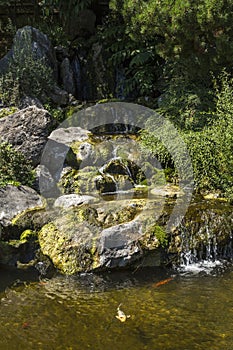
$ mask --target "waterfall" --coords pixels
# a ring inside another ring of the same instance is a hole
[[[222,262],[233,258],[233,250],[231,219],[224,211],[221,216],[219,212],[214,208],[200,211],[200,207],[199,210],[194,214],[198,215],[193,219],[186,218],[178,228],[180,244],[179,251],[179,270],[185,272],[195,272],[197,273],[203,270],[208,273],[214,268],[222,264]]]

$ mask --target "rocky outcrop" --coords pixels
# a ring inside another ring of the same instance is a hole
[[[61,83],[63,87],[67,92],[72,94],[74,97],[76,93],[75,81],[73,69],[72,69],[70,61],[68,57],[67,57],[65,58],[64,58],[60,65],[60,77]]]
[[[32,161],[32,164],[35,166],[39,164],[44,147],[46,143],[51,130],[55,126],[54,120],[50,114],[46,110],[37,108],[36,106],[30,106],[11,115],[0,119],[0,140],[12,144],[13,147],[24,154],[27,159]]]
[[[58,181],[60,178],[63,169],[65,165],[65,163],[74,167],[78,167],[80,162],[79,163],[77,155],[71,150],[70,145],[74,142],[81,144],[88,139],[91,133],[87,130],[77,127],[70,127],[66,128],[59,128],[55,130],[49,135],[47,144],[44,150],[42,159],[41,160],[41,165],[45,166],[51,174],[52,178]],[[47,187],[46,183],[43,185],[43,181],[47,182],[47,179],[40,177],[41,183],[40,183],[42,187]],[[46,193],[43,194],[47,197]]]
[[[43,227],[39,233],[39,241],[42,252],[50,258],[57,269],[63,273],[68,274],[72,274],[80,272],[118,268],[129,266],[143,257],[146,251],[159,249],[161,242],[161,231],[159,240],[156,236],[155,230],[151,226],[151,221],[146,224],[137,219],[137,215],[141,210],[141,200],[132,200],[131,205],[127,205],[127,201],[121,204],[117,202],[105,203],[101,203],[96,199],[88,198],[91,196],[79,196],[71,195],[59,197],[55,204],[56,208],[60,207],[59,215],[51,222]],[[83,202],[72,200],[77,198],[83,198]],[[70,197],[72,206],[67,205]],[[155,263],[157,264],[158,258]]]

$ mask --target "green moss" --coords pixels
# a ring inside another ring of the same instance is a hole
[[[98,104],[100,104],[112,102],[121,102],[121,100],[117,98],[104,98],[106,99],[102,99],[98,101]]]
[[[65,214],[54,222],[44,226],[39,233],[39,241],[41,248],[43,254],[50,257],[55,267],[64,274],[72,275],[72,274],[84,271],[88,271],[99,266],[98,255],[96,245],[96,238],[91,238],[94,228],[86,222],[80,223],[79,220],[83,220],[86,216],[85,211],[80,211],[80,216],[77,221],[73,219],[77,217],[77,212],[72,216],[71,211],[69,214]]]
[[[37,233],[35,231],[28,229],[24,231],[23,231],[21,235],[20,236],[20,241],[25,242],[31,241],[37,239]]]
[[[68,194],[72,193],[83,194],[88,193],[86,194],[95,193],[96,191],[95,178],[98,172],[97,173],[97,168],[93,167],[88,167],[89,172],[88,170],[87,172],[85,168],[81,170],[77,170],[73,169],[65,174],[62,178],[59,183],[59,187],[63,193]]]

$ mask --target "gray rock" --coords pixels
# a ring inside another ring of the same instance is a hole
[[[66,106],[68,104],[69,100],[69,96],[68,92],[62,89],[61,89],[57,86],[55,86],[53,90],[49,93],[49,96],[54,104],[61,106]]]
[[[26,186],[14,187],[16,186],[8,185],[5,187],[0,189],[0,224],[3,226],[7,226],[11,225],[12,219],[17,215],[29,209],[38,208],[43,208],[43,203],[42,199],[36,192],[36,191]]]
[[[74,142],[81,142],[87,140],[89,136],[90,132],[79,127],[69,127],[67,128],[59,128],[53,131],[49,136],[48,141],[45,148],[42,159],[42,164],[46,166],[49,170],[52,175],[52,177],[58,181],[61,175],[62,170],[68,153],[69,151],[71,154],[70,145]],[[76,160],[76,155],[72,154],[72,155]]]
[[[36,178],[33,187],[37,192],[41,194],[47,198],[50,197],[55,197],[58,192],[56,181],[55,181],[47,168],[43,165],[38,165],[36,169]]]
[[[17,31],[14,39],[12,48],[0,61],[0,72],[5,73],[8,69],[11,61],[15,54],[26,55],[32,53],[35,60],[43,59],[45,64],[52,69],[54,78],[54,87],[52,91],[48,91],[44,92],[45,98],[49,97],[52,101],[54,103],[58,105],[67,105],[69,101],[69,93],[66,91],[59,88],[56,84],[58,81],[58,66],[55,51],[48,37],[37,29],[30,26],[25,26]],[[49,96],[46,95],[49,94]]]
[[[55,140],[49,139],[45,146],[43,153],[43,155],[41,161],[41,165],[45,166],[48,170],[53,178],[57,181],[59,180],[64,166],[64,162],[66,158],[67,153],[68,153],[70,148],[66,144],[54,141]]]
[[[92,196],[84,195],[72,194],[68,194],[70,195],[65,195],[58,197],[54,203],[55,208],[56,207],[60,207],[67,208],[74,206],[79,206],[83,204],[87,204],[92,203],[96,201],[96,198]]]
[[[77,159],[79,159],[81,161],[88,160],[88,158],[92,155],[93,149],[92,145],[91,144],[87,142],[83,142],[79,147],[79,148],[76,154]]]
[[[88,139],[88,138],[91,133],[90,131],[83,129],[79,127],[69,127],[67,128],[59,128],[55,130],[49,135],[49,139],[55,141],[59,143],[62,143],[68,146],[70,146],[72,143],[77,141],[82,142]]]
[[[101,268],[118,268],[125,267],[131,264],[142,256],[142,252],[140,248],[136,243],[131,243],[133,244],[130,244],[124,248],[118,249],[109,249],[104,252],[100,257],[100,260],[99,258]]]
[[[28,107],[33,106],[33,105],[41,109],[43,109],[44,108],[42,104],[39,100],[40,99],[38,99],[34,97],[27,96],[23,97],[20,101],[19,107],[20,109],[24,109]]]
[[[141,223],[137,221],[131,221],[131,222],[114,226],[104,229],[100,235],[100,241],[98,249],[100,254],[101,254],[105,251],[103,250],[114,249],[124,249],[133,242],[137,240],[142,234],[142,230]]]
[[[16,47],[23,50],[28,44],[28,39],[31,45],[31,49],[37,59],[45,59],[47,64],[51,67],[54,73],[55,78],[57,79],[57,64],[55,51],[50,41],[46,35],[35,28],[31,26],[25,26],[17,31],[14,39],[13,50],[14,51]]]
[[[9,67],[10,60],[12,59],[13,55],[13,50],[11,49],[5,56],[0,59],[0,72],[1,74],[5,74],[7,71]]]
[[[17,31],[14,39],[12,48],[7,55],[3,57],[0,61],[0,72],[4,72],[8,69],[10,61],[14,54],[15,50],[28,50],[28,45],[30,45],[32,51],[37,59],[45,58],[46,62],[52,69],[54,73],[54,76],[57,80],[57,64],[55,52],[51,43],[47,36],[41,32],[37,29],[30,26],[25,26]]]
[[[10,143],[16,149],[21,152],[25,155],[27,159],[31,160],[34,166],[37,166],[40,162],[41,156],[49,134],[49,132],[54,125],[54,121],[52,117],[46,110],[37,108],[36,106],[32,106],[22,110],[21,110],[9,116],[0,119],[0,139],[1,141]]]

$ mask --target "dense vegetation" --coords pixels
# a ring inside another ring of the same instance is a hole
[[[193,163],[196,187],[197,191],[216,191],[233,200],[233,139],[233,108],[232,95],[233,91],[232,68],[233,46],[233,1],[227,0],[110,0],[108,14],[102,17],[94,35],[84,40],[80,37],[79,46],[84,42],[87,48],[89,42],[102,42],[105,54],[105,64],[110,77],[116,76],[115,85],[104,97],[119,97],[149,106],[170,120],[177,127],[188,147]],[[37,3],[39,7],[39,16],[36,20],[35,24],[46,32],[55,45],[61,43],[70,49],[73,43],[66,30],[71,14],[78,13],[85,8],[91,8],[99,2],[94,0],[71,0],[67,1],[55,0],[44,0]],[[13,88],[23,94],[27,88],[27,77],[29,76],[36,94],[40,94],[45,81],[33,80],[35,66],[25,63],[23,70],[16,70],[14,64],[8,75],[8,80],[13,78],[14,82]],[[148,151],[155,153],[166,167],[174,167],[171,157],[161,145],[152,131],[142,134],[142,144]],[[1,82],[0,90],[1,99],[8,99],[8,104],[15,104],[10,99],[13,95]],[[49,82],[49,71],[42,74]],[[42,71],[44,62],[40,62]]]

